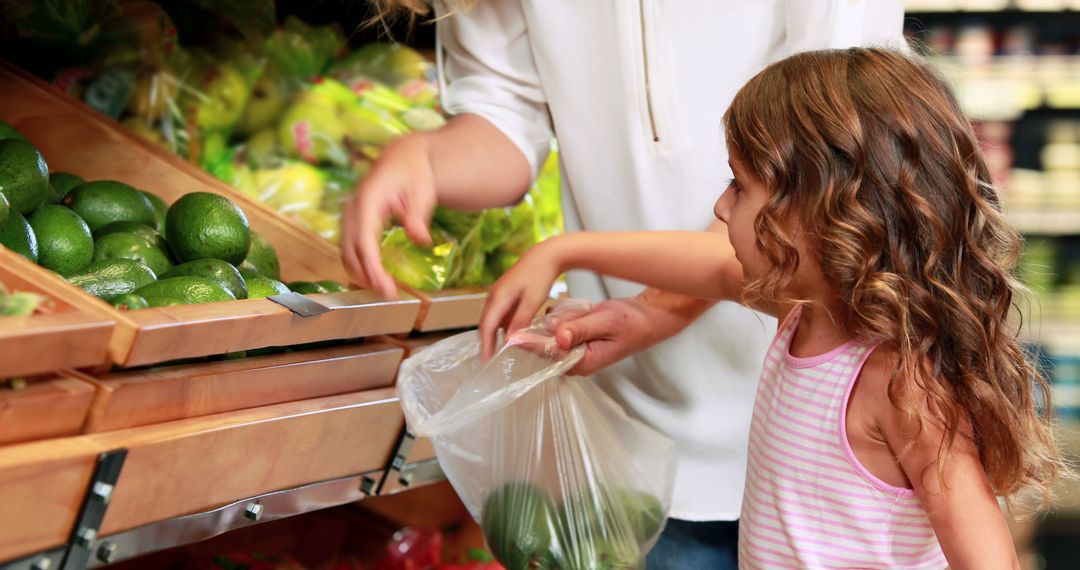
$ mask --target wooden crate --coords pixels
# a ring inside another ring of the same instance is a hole
[[[103,432],[256,407],[391,386],[404,352],[401,348],[379,343],[365,343],[353,345],[250,358],[113,373],[88,380],[99,388],[86,426],[86,433]]]
[[[67,541],[99,453],[120,448],[129,450],[99,535],[106,536],[158,521],[206,511],[246,497],[383,468],[399,435],[402,419],[399,405],[390,387],[166,423],[148,427],[49,440],[0,448],[0,560],[9,560],[58,546]]]
[[[120,180],[172,202],[190,192],[205,191],[228,195],[244,210],[252,228],[276,247],[285,281],[331,279],[348,282],[336,247],[282,218],[267,207],[240,194],[201,170],[122,129],[119,125],[17,68],[0,62],[0,117],[21,131],[39,148],[52,170],[68,171],[90,180],[109,179]],[[333,310],[306,319],[267,299],[160,308],[131,312],[118,311],[70,286],[65,300],[78,307],[104,307],[117,324],[109,352],[111,360],[125,367],[248,349],[408,331],[413,327],[421,302],[405,294],[400,301],[385,301],[369,290],[309,296]]]
[[[115,322],[104,307],[81,307],[69,302],[65,296],[58,296],[47,284],[54,279],[51,272],[0,246],[0,281],[10,291],[25,291],[39,294],[48,298],[36,314],[25,317],[0,317],[0,378],[30,375],[67,368],[94,366],[105,362]]]
[[[81,433],[95,393],[93,384],[78,377],[72,373],[62,371],[28,378],[26,386],[18,389],[0,388],[0,446],[43,439],[75,435]]]

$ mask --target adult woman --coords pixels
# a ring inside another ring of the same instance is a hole
[[[709,225],[708,211],[729,177],[719,119],[741,84],[768,63],[801,50],[869,44],[900,44],[903,11],[899,0],[714,0],[688,5],[647,0],[612,2],[569,0],[479,0],[439,20],[437,32],[450,84],[443,92],[445,109],[457,116],[439,131],[406,137],[389,147],[360,187],[346,214],[343,257],[352,274],[391,296],[394,285],[379,263],[377,236],[391,216],[401,220],[412,239],[427,241],[427,222],[436,203],[464,209],[500,206],[520,200],[542,162],[553,134],[559,142],[567,230],[701,229]],[[671,521],[649,558],[649,568],[735,568],[737,525],[745,474],[747,433],[760,364],[776,322],[733,303],[712,303],[586,274],[569,275],[570,294],[602,302],[590,315],[562,326],[560,343],[588,343],[588,354],[575,373],[590,374],[631,413],[676,440],[680,454]],[[517,313],[508,324],[519,325],[532,316]]]

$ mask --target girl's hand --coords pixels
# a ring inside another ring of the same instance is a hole
[[[563,271],[561,255],[563,237],[557,237],[533,246],[491,287],[479,324],[482,358],[486,360],[494,354],[498,328],[504,328],[508,334],[529,325],[540,309],[549,298],[552,285]]]

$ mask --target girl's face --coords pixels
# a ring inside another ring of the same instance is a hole
[[[769,191],[763,181],[748,169],[736,149],[729,147],[729,164],[734,175],[727,188],[714,205],[714,215],[727,225],[729,240],[733,247],[736,257],[743,267],[746,277],[752,279],[762,276],[766,270],[766,261],[757,250],[754,223],[758,214],[767,203],[769,198]]]

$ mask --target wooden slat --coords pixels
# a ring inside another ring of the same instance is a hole
[[[0,445],[5,445],[43,439],[75,435],[81,432],[87,417],[95,391],[92,383],[79,379],[68,373],[59,373],[30,379],[25,388],[16,390],[0,388]]]
[[[108,374],[93,380],[99,387],[86,428],[87,433],[103,432],[268,405],[391,386],[403,353],[402,349],[382,344],[372,343],[242,359]]]
[[[404,289],[420,298],[423,304],[414,327],[415,331],[424,332],[440,331],[475,327],[479,322],[479,318],[487,298],[487,291],[481,288],[472,288],[468,289],[453,289],[437,292],[423,292],[410,289]]]
[[[0,317],[0,378],[30,375],[67,368],[94,366],[105,361],[115,322],[102,307],[87,308],[73,305],[45,284],[55,280],[51,273],[14,253],[0,246],[0,281],[9,291],[24,291],[40,294],[47,298],[39,313],[24,317]]]
[[[123,447],[130,450],[101,530],[103,536],[158,521],[212,509],[245,497],[347,475],[379,469],[385,465],[402,426],[401,411],[391,388],[386,388],[172,422],[147,427],[44,441],[0,448],[0,560],[8,560],[60,545],[67,539],[98,453]]]
[[[126,366],[134,366],[189,357],[223,353],[254,348],[315,342],[330,339],[346,339],[370,336],[390,330],[398,331],[407,330],[419,303],[387,302],[368,290],[355,290],[341,293],[309,295],[312,300],[331,308],[330,312],[312,317],[302,317],[267,299],[254,299],[225,303],[177,306],[131,312],[127,317],[134,325],[135,340],[131,342],[131,350],[123,359]]]
[[[170,203],[189,192],[206,191],[229,195],[245,212],[252,227],[276,247],[285,281],[330,279],[349,282],[336,247],[282,218],[266,206],[235,191],[200,170],[127,131],[114,122],[11,65],[0,63],[0,117],[13,125],[37,146],[53,170],[69,171],[90,180],[115,179],[153,193]],[[318,297],[338,310],[303,320],[270,301],[261,300],[156,309],[127,313],[105,308],[118,324],[109,351],[111,361],[127,366],[276,345],[408,331],[415,320],[421,301],[405,294],[399,302],[385,302],[366,290]],[[72,304],[106,305],[82,293],[68,298]]]
[[[373,340],[402,348],[404,351],[404,357],[407,358],[413,354],[435,343],[450,337],[462,333],[458,331],[444,332],[424,333],[414,333],[407,336],[399,335],[391,336],[387,335],[373,338]]]

